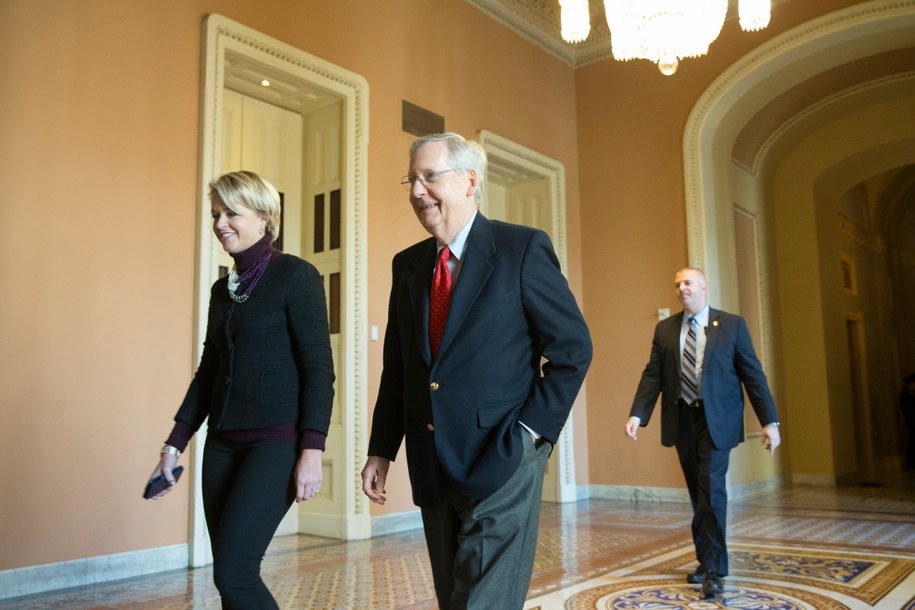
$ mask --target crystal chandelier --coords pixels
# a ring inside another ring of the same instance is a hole
[[[728,0],[604,0],[605,13],[611,36],[612,52],[616,60],[647,59],[656,63],[663,74],[668,75],[676,72],[680,59],[705,55],[709,46],[719,35],[727,14]],[[572,43],[584,41],[590,30],[590,14],[587,0],[559,0],[561,9],[562,33],[563,39]],[[739,0],[739,18],[741,27],[746,31],[763,29],[769,24],[771,0]]]

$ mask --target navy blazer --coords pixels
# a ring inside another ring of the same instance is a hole
[[[210,429],[225,430],[257,429],[295,421],[297,432],[308,429],[327,434],[333,405],[334,375],[323,283],[317,270],[310,263],[289,254],[276,254],[271,260],[258,284],[246,302],[236,303],[229,297],[226,277],[217,280],[211,290],[206,338],[200,364],[176,417],[196,430],[208,416]]]
[[[518,424],[519,420],[552,443],[556,443],[591,362],[592,348],[587,326],[563,275],[547,234],[528,227],[491,221],[478,213],[471,226],[438,356],[432,362],[428,338],[429,294],[436,257],[436,240],[431,237],[395,255],[393,262],[393,278],[384,348],[384,367],[374,414],[368,454],[394,460],[404,437],[414,502],[421,507],[438,504],[444,474],[464,496],[478,500],[492,494],[512,476],[521,461],[525,432]]]
[[[746,323],[742,317],[710,308],[703,362],[701,389],[708,429],[715,447],[729,450],[744,440],[744,401],[742,387],[746,391],[759,422],[763,426],[778,421],[777,411],[762,367],[754,351]],[[680,396],[680,335],[684,312],[681,312],[656,324],[649,361],[644,369],[629,415],[640,417],[642,427],[647,425],[659,395],[662,395],[661,438],[664,446],[674,446],[677,441],[680,411],[677,402]]]

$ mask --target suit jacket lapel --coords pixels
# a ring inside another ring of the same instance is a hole
[[[416,313],[413,317],[414,325],[414,333],[417,340],[419,349],[427,363],[431,363],[431,351],[429,343],[429,298],[437,250],[435,238],[429,238],[426,245],[412,263],[407,281],[411,310]]]
[[[719,334],[719,323],[720,313],[716,310],[709,308],[709,314],[708,325],[705,330],[706,334],[706,343],[703,358],[703,369],[705,369],[705,365],[708,361],[710,353],[714,351],[714,346],[717,341]]]
[[[671,342],[672,348],[672,353],[676,354],[676,359],[675,357],[677,377],[679,379],[681,372],[681,366],[682,356],[680,342],[680,335],[682,327],[684,313],[682,310],[673,316],[674,322],[669,326],[670,328],[667,340]]]
[[[478,212],[467,238],[459,276],[453,293],[449,312],[438,354],[444,353],[452,340],[459,332],[460,327],[489,277],[492,271],[491,258],[495,252],[491,221]]]

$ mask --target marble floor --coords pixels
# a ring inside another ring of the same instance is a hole
[[[670,503],[638,503],[592,499],[570,504],[544,504],[535,570],[525,610],[668,609],[710,610],[715,608],[833,610],[915,610],[915,478],[905,477],[863,486],[833,487],[795,486],[741,500],[730,504],[728,537],[731,569],[720,601],[700,600],[699,586],[686,584],[684,576],[696,566],[688,536],[690,517],[689,505]],[[277,537],[263,563],[263,576],[283,609],[324,609],[423,610],[436,608],[421,529],[364,541],[347,542],[304,535]],[[50,609],[215,610],[221,607],[208,568],[167,572],[151,576],[0,602],[0,610]]]

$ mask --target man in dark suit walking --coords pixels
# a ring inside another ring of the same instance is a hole
[[[662,397],[661,438],[663,446],[675,446],[686,481],[693,509],[692,532],[699,568],[687,577],[688,583],[701,584],[704,597],[718,597],[724,589],[720,578],[729,574],[726,541],[727,473],[730,450],[744,440],[744,404],[742,387],[746,391],[762,429],[761,443],[772,455],[780,442],[778,415],[765,375],[754,351],[745,321],[742,317],[709,308],[706,279],[702,270],[686,267],[677,272],[674,285],[685,310],[656,324],[649,360],[642,374],[625,428],[626,434],[636,441],[638,428],[647,425],[660,393]]]
[[[487,160],[482,147],[455,134],[438,134],[418,139],[411,147],[409,174],[402,179],[419,222],[433,236],[395,255],[380,389],[374,412],[367,462],[362,472],[363,490],[372,501],[384,504],[387,471],[405,437],[413,501],[420,506],[438,602],[441,609],[521,609],[526,597],[534,562],[543,478],[547,462],[590,365],[592,350],[589,332],[546,234],[535,229],[490,220],[478,212]]]

